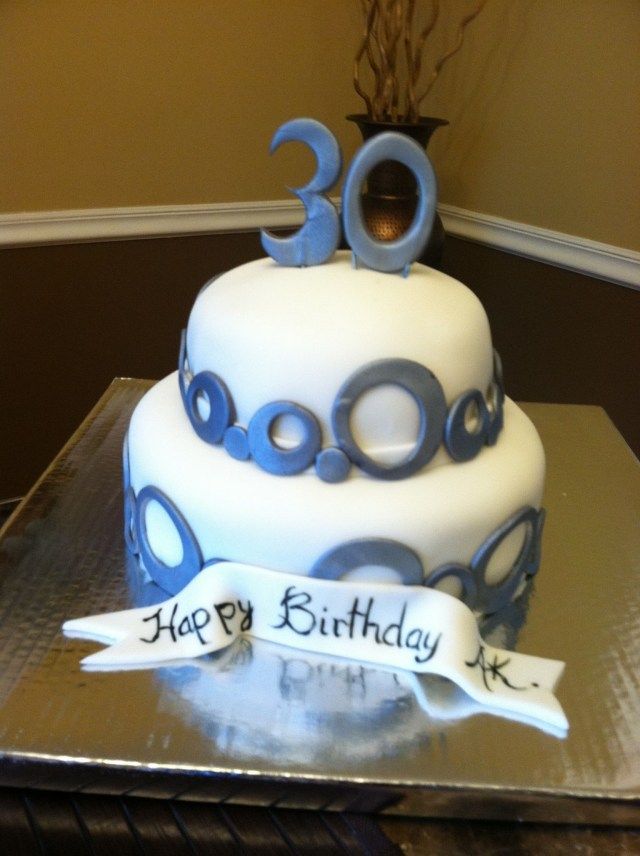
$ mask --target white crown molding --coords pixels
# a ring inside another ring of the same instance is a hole
[[[305,217],[301,206],[295,199],[201,205],[148,206],[0,214],[0,247],[15,247],[207,234],[257,230],[262,227],[271,229],[286,228],[300,224]],[[630,250],[442,204],[437,207],[447,233],[466,240],[608,281],[640,289],[640,253]]]
[[[302,222],[304,218],[302,205],[296,201],[278,201],[221,203],[205,205],[141,206],[134,207],[32,212],[0,215],[0,245],[5,247],[166,237],[256,230],[260,228],[286,228]]]
[[[445,229],[448,234],[495,248],[500,250],[640,290],[640,253],[635,251],[488,215],[474,212],[443,204],[437,207]]]

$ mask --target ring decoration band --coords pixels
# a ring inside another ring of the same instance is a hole
[[[223,446],[227,453],[237,460],[251,460],[268,473],[284,476],[295,475],[313,466],[319,478],[330,483],[344,481],[354,465],[370,476],[385,480],[399,480],[411,476],[428,464],[442,444],[454,462],[464,462],[475,458],[484,445],[495,445],[503,425],[504,391],[500,359],[494,350],[494,376],[486,397],[479,389],[470,389],[461,394],[448,409],[440,382],[430,370],[413,360],[394,358],[374,361],[357,370],[341,387],[333,402],[331,421],[336,445],[323,448],[320,425],[315,415],[306,408],[292,401],[283,400],[271,402],[258,409],[246,427],[236,423],[236,412],[231,392],[221,377],[211,371],[191,372],[186,346],[186,331],[182,330],[178,367],[180,391],[185,411],[196,434],[208,444]],[[418,436],[410,455],[394,465],[382,464],[370,456],[359,446],[350,426],[351,416],[358,401],[364,393],[379,386],[392,384],[403,388],[415,401],[419,414]],[[294,417],[300,428],[301,438],[294,448],[281,448],[270,435],[274,424],[283,416]],[[203,416],[198,403],[204,397],[208,403],[208,412]]]
[[[372,537],[351,540],[330,549],[317,559],[309,571],[311,577],[336,580],[361,567],[371,565],[387,568],[395,572],[403,584],[435,587],[448,577],[458,581],[461,590],[460,597],[469,608],[483,614],[495,613],[513,599],[525,582],[537,572],[540,560],[540,546],[545,516],[544,511],[526,505],[492,531],[474,553],[468,565],[460,563],[443,563],[426,575],[421,560],[412,549],[396,540]],[[136,495],[130,483],[127,439],[125,439],[123,459],[125,491],[124,520],[125,539],[131,553],[137,556],[153,580],[163,589],[171,594],[180,592],[205,566],[232,557],[219,557],[205,561],[197,540],[186,519],[176,505],[163,491],[152,485],[146,485]],[[155,554],[147,533],[146,517],[148,506],[154,501],[167,513],[181,542],[182,556],[179,564],[169,567]],[[524,537],[516,560],[503,578],[495,584],[488,583],[486,577],[491,559],[504,541],[519,527],[524,527]]]

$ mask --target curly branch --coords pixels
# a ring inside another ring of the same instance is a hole
[[[487,0],[480,0],[475,10],[463,18],[458,28],[456,40],[452,48],[443,55],[436,63],[426,87],[422,94],[418,99],[418,108],[431,89],[440,71],[446,62],[459,51],[462,46],[464,38],[464,32],[469,23],[478,16],[486,4]]]
[[[431,9],[431,15],[425,26],[421,32],[416,43],[415,49],[408,59],[408,71],[409,69],[407,89],[408,93],[407,115],[410,121],[417,121],[419,113],[419,105],[421,99],[417,99],[415,93],[422,69],[422,56],[427,39],[434,29],[438,20],[440,11],[439,0],[432,0]]]
[[[365,18],[365,25],[363,38],[354,60],[354,75],[353,77],[354,87],[357,93],[365,102],[368,115],[373,116],[373,105],[369,96],[361,86],[359,73],[360,63],[365,52],[367,53],[370,65],[372,65],[370,56],[369,55],[370,47],[369,43],[373,18],[375,14],[375,3],[371,3],[367,11],[367,0],[360,0]]]
[[[360,0],[364,21],[364,32],[354,60],[354,87],[358,95],[364,100],[369,117],[374,120],[418,121],[420,105],[431,89],[444,64],[459,51],[463,43],[466,28],[479,14],[488,0],[480,0],[474,10],[463,18],[458,27],[454,43],[436,63],[424,90],[420,95],[416,95],[422,71],[424,49],[440,18],[440,0],[430,0],[430,10],[427,21],[414,41],[414,21],[416,0]],[[361,67],[365,58],[373,77],[372,91],[368,94],[360,80]],[[401,91],[401,77],[405,79],[404,90]]]

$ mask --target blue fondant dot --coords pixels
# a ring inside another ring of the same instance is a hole
[[[315,464],[317,474],[321,480],[330,483],[337,483],[346,479],[350,469],[351,463],[348,457],[341,449],[334,447],[330,447],[322,450],[317,456]]]
[[[228,427],[223,436],[223,444],[226,451],[235,459],[244,461],[249,459],[250,453],[247,433],[245,429],[237,425]]]

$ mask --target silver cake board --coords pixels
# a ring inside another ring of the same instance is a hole
[[[243,641],[216,655],[152,669],[111,672],[83,671],[79,660],[100,647],[94,642],[66,638],[59,629],[64,619],[158,602],[166,597],[144,579],[125,551],[122,533],[121,446],[129,415],[150,382],[118,379],[111,386],[1,531],[0,555],[0,785],[299,808],[432,816],[631,825],[640,823],[640,466],[604,412],[595,406],[523,404],[541,434],[548,458],[542,567],[533,587],[519,602],[482,629],[494,644],[567,662],[557,693],[571,725],[565,738],[481,710],[447,681],[289,650],[257,640]]]

